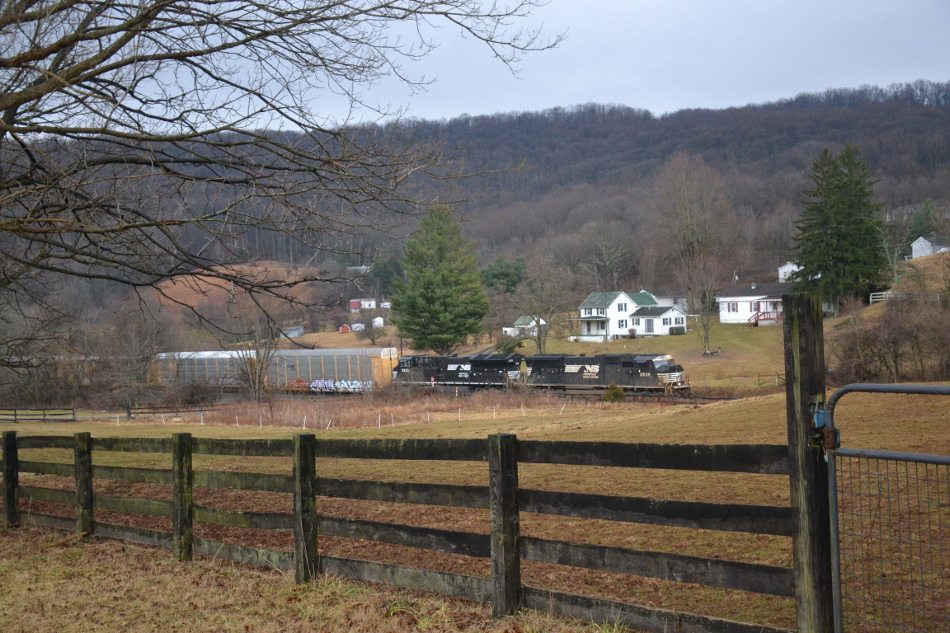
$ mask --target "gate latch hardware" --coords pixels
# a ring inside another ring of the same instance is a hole
[[[833,450],[840,447],[840,434],[839,429],[829,426],[829,412],[819,403],[813,413],[813,426],[811,430],[811,446],[818,447],[828,450]]]

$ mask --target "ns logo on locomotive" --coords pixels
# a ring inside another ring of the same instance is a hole
[[[396,383],[470,389],[501,388],[521,384],[538,388],[571,391],[587,390],[597,392],[614,384],[628,391],[644,391],[674,393],[687,393],[690,387],[684,368],[677,364],[669,354],[606,354],[591,356],[573,356],[561,354],[526,356],[518,354],[478,354],[465,357],[443,356],[406,356],[401,358],[393,377]]]

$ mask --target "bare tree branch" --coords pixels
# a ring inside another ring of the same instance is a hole
[[[28,273],[105,279],[137,287],[155,286],[166,280],[198,274],[252,293],[287,298],[294,286],[327,279],[318,269],[301,269],[299,276],[250,277],[239,266],[261,253],[261,244],[281,241],[307,261],[317,252],[345,253],[372,231],[386,236],[408,216],[435,201],[454,202],[436,191],[443,179],[462,175],[461,167],[434,145],[419,145],[399,124],[351,126],[319,111],[328,95],[347,99],[352,111],[367,107],[363,91],[384,77],[394,77],[417,89],[425,85],[404,68],[435,49],[435,28],[446,26],[484,43],[491,54],[510,66],[525,52],[552,47],[560,37],[542,41],[538,32],[520,27],[532,11],[549,0],[235,0],[231,2],[179,0],[7,0],[0,2],[0,292]],[[380,118],[394,113],[384,108],[372,109]]]

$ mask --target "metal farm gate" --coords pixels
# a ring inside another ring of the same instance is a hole
[[[837,447],[827,451],[830,507],[835,629],[837,633],[944,633],[950,630],[950,456],[916,454]],[[829,439],[825,446],[838,446],[833,416],[834,406],[843,395],[853,392],[940,395],[950,395],[950,387],[906,385],[855,384],[844,387],[833,394],[827,404],[826,420],[815,423]]]

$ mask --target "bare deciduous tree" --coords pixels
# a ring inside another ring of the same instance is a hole
[[[445,25],[486,44],[491,54],[510,65],[524,52],[554,45],[519,25],[543,0],[357,0],[345,3],[322,0],[206,2],[156,0],[128,3],[111,0],[0,2],[0,293],[36,273],[107,279],[138,288],[195,273],[236,286],[252,295],[282,296],[289,287],[328,277],[318,269],[301,268],[295,276],[253,276],[235,266],[253,256],[254,246],[269,239],[278,253],[348,251],[365,230],[386,231],[430,199],[426,176],[458,175],[435,147],[413,147],[398,125],[354,127],[321,113],[322,98],[335,94],[354,109],[365,107],[364,89],[388,75],[421,89],[403,66],[435,49],[434,28]],[[379,117],[399,113],[377,107]]]
[[[696,256],[678,267],[674,272],[677,282],[685,291],[690,319],[699,337],[705,354],[710,354],[710,334],[712,325],[718,316],[718,305],[716,301],[716,291],[728,280],[728,272],[719,261],[710,256]]]
[[[533,318],[533,323],[527,329],[523,336],[534,343],[537,354],[545,354],[548,336],[553,333],[564,334],[570,329],[570,311],[578,305],[577,292],[577,277],[569,270],[559,265],[547,256],[536,255],[528,259],[525,276],[522,282],[511,296],[510,301],[518,314]]]
[[[671,157],[657,177],[657,191],[656,206],[662,218],[662,228],[668,239],[667,255],[672,263],[673,277],[687,297],[688,308],[706,354],[710,352],[710,332],[713,319],[718,313],[715,294],[728,277],[722,260],[731,261],[736,255],[729,247],[737,240],[735,216],[719,174],[700,158],[681,153]]]
[[[656,178],[656,195],[654,204],[660,221],[660,230],[666,239],[666,254],[681,264],[695,257],[708,255],[722,257],[736,241],[736,220],[724,184],[718,172],[709,166],[700,158],[684,153],[678,153],[668,160]]]

